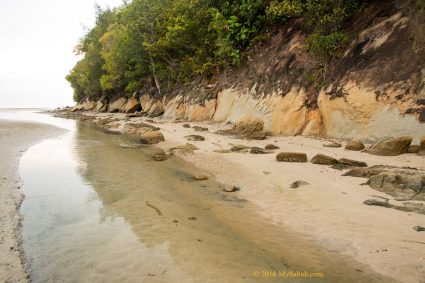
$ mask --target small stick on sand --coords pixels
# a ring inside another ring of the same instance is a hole
[[[146,200],[146,204],[149,208],[150,207],[155,210],[158,214],[160,216],[162,216],[162,214],[160,210],[156,207],[152,205],[148,202]]]

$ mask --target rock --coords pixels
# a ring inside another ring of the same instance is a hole
[[[123,97],[122,97],[110,103],[107,108],[107,111],[111,113],[119,112],[127,101],[127,99]]]
[[[247,152],[251,149],[250,148],[244,145],[236,144],[238,145],[232,145],[231,149],[229,150],[232,152],[246,153]]]
[[[160,152],[153,153],[151,156],[152,160],[157,161],[164,161],[168,159],[168,158],[167,154],[163,151],[158,151]]]
[[[194,153],[192,152],[199,149],[195,146],[191,144],[187,143],[186,145],[183,145],[171,148],[170,149],[169,151],[174,154],[176,152],[178,152],[183,154]]]
[[[222,153],[229,153],[233,152],[229,149],[216,149],[218,150],[213,150],[213,152]]]
[[[367,200],[366,200],[362,203],[364,204],[372,206],[379,206],[386,207],[390,207],[390,205],[388,201],[388,200],[369,199]]]
[[[289,152],[282,152],[278,154],[277,153],[276,160],[280,162],[300,162],[304,163],[307,162],[307,156],[305,153]]]
[[[273,144],[269,144],[265,146],[266,151],[267,150],[271,150],[280,149],[280,147]]]
[[[164,113],[165,112],[163,103],[159,101],[157,101],[150,106],[149,110],[146,115],[147,116],[151,118],[153,118],[158,117],[163,115]]]
[[[334,165],[338,163],[337,159],[334,158],[323,154],[318,154],[312,158],[311,163],[315,164],[324,165]]]
[[[191,127],[196,131],[200,132],[204,132],[209,130],[208,128],[204,127],[196,126]]]
[[[202,136],[198,135],[189,135],[184,137],[187,138],[185,139],[192,141],[203,141],[206,139]]]
[[[419,226],[415,226],[412,228],[418,232],[420,232],[425,231],[425,227]]]
[[[297,181],[293,182],[290,186],[290,188],[294,189],[298,188],[302,186],[309,185],[309,183],[304,181]]]
[[[107,106],[108,102],[106,98],[106,96],[102,96],[97,102],[96,104],[97,104],[94,110],[98,112],[105,112],[107,110]]]
[[[424,156],[425,154],[425,136],[421,138],[420,143],[420,150],[418,154]]]
[[[158,131],[149,131],[147,132],[146,132],[141,135],[140,142],[143,144],[155,144],[160,142],[165,141],[165,139],[162,133]]]
[[[266,154],[270,153],[270,152],[261,148],[257,147],[253,147],[250,149],[250,153],[253,154]]]
[[[249,139],[253,139],[258,140],[264,139],[266,135],[264,131],[264,124],[263,120],[259,119],[244,119],[239,121],[234,125],[232,129],[224,130],[220,130],[215,133],[226,135],[234,135],[242,137]]]
[[[222,191],[227,192],[235,192],[240,190],[241,189],[237,186],[233,186],[235,185],[231,186],[224,186],[222,190]]]
[[[420,149],[420,145],[410,145],[408,151],[408,153],[419,153],[421,148]]]
[[[373,145],[366,150],[366,152],[371,154],[385,156],[394,156],[402,154],[407,153],[410,145],[413,139],[412,137],[406,136],[405,137],[391,138],[386,139]]]
[[[380,191],[397,198],[411,198],[412,200],[425,201],[425,172],[410,168],[404,168],[388,166],[371,166],[373,167],[362,168],[358,168],[351,170],[344,174],[344,176],[363,177],[368,178],[367,184],[373,189]]]
[[[134,113],[139,111],[142,110],[141,104],[140,104],[139,100],[133,97],[133,98],[128,99],[127,101],[122,108],[121,111],[125,113]]]
[[[336,142],[331,142],[333,143],[324,144],[323,147],[338,148],[343,146],[341,144]]]
[[[339,164],[344,165],[348,167],[367,167],[367,163],[359,161],[352,160],[350,159],[342,158],[338,160],[338,162]]]
[[[144,113],[140,111],[138,112],[131,113],[126,115],[126,117],[130,118],[143,117],[144,115]]]
[[[210,177],[206,174],[202,173],[198,173],[193,175],[193,179],[197,181],[202,181],[210,179],[208,178]]]
[[[183,124],[183,127],[186,128],[190,128],[190,125],[188,124]]]
[[[364,144],[360,141],[353,140],[355,141],[351,141],[347,142],[347,143],[345,147],[346,150],[355,151],[360,151],[364,149],[365,148]]]

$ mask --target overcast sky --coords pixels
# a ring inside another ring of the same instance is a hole
[[[0,0],[0,107],[23,106],[44,106],[55,107],[73,104],[72,97],[73,92],[68,83],[64,78],[78,59],[72,51],[79,39],[86,31],[83,27],[93,27],[95,19],[95,2],[104,7],[115,7],[121,4],[123,0]]]

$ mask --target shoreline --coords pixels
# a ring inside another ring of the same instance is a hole
[[[50,125],[32,122],[5,120],[0,120],[0,142],[2,146],[0,150],[2,158],[0,162],[0,178],[2,181],[0,185],[0,254],[2,254],[0,262],[0,282],[28,282],[25,260],[22,248],[22,217],[20,211],[20,207],[24,199],[24,194],[22,190],[22,181],[19,175],[19,161],[22,156],[29,148],[45,139],[53,137],[63,132],[63,130]]]
[[[322,147],[331,140],[297,136],[293,137],[273,136],[263,140],[244,140],[233,137],[214,134],[228,126],[205,122],[190,122],[191,127],[195,126],[208,127],[208,131],[202,132],[183,127],[184,121],[179,122],[162,119],[129,118],[124,114],[110,114],[85,112],[82,120],[103,119],[110,117],[115,120],[107,124],[107,131],[127,133],[124,126],[130,123],[146,123],[159,128],[165,138],[165,142],[154,145],[168,152],[172,147],[181,146],[189,143],[199,148],[192,153],[176,154],[220,183],[239,187],[238,196],[246,199],[258,207],[258,213],[268,218],[275,224],[289,230],[306,236],[322,247],[350,257],[360,263],[365,264],[377,273],[404,282],[418,282],[425,277],[425,245],[422,234],[411,228],[418,225],[425,226],[425,216],[414,212],[406,212],[383,207],[364,205],[363,201],[372,197],[389,198],[391,203],[400,203],[390,196],[362,184],[368,179],[341,176],[344,172],[322,165],[317,165],[310,163],[287,163],[277,162],[275,157],[278,152],[285,151],[305,152],[310,160],[315,155],[320,153],[339,158],[347,158],[366,162],[369,166],[378,165],[407,166],[425,170],[424,157],[408,154],[393,157],[371,155],[363,152],[349,151],[339,148]],[[242,144],[248,147],[263,147],[267,144],[273,144],[281,147],[270,154],[257,154],[226,152],[233,144]],[[189,141],[184,137],[188,135],[202,135],[206,141]],[[296,181],[303,181],[309,184],[292,190],[289,185]]]

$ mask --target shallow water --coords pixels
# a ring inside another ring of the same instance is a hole
[[[225,193],[220,190],[220,185],[212,181],[191,182],[187,175],[197,170],[176,158],[161,162],[150,161],[149,155],[157,149],[150,147],[133,147],[135,141],[123,136],[109,135],[83,122],[58,119],[55,123],[74,123],[67,127],[72,130],[57,138],[45,141],[27,151],[21,160],[20,173],[24,183],[25,200],[21,209],[24,218],[23,227],[24,248],[28,263],[30,277],[33,282],[266,282],[270,281],[303,282],[378,282],[384,280],[359,264],[335,253],[318,248],[308,240],[284,230],[257,215],[253,206],[235,193]],[[324,278],[285,277],[285,272],[324,272]]]

